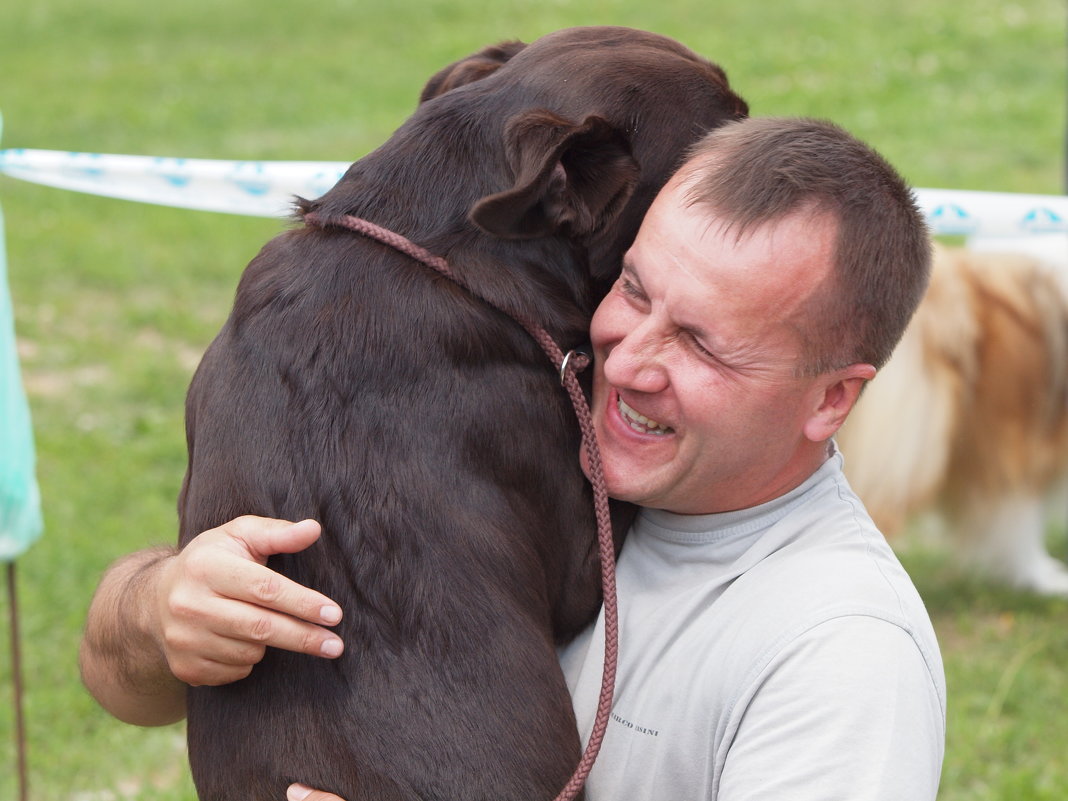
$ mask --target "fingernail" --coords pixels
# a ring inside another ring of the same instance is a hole
[[[333,625],[340,622],[342,615],[341,608],[331,605],[325,605],[321,607],[320,612],[321,620],[328,625]]]
[[[332,658],[340,656],[343,650],[343,642],[339,639],[326,639],[321,646],[321,652],[323,656]]]
[[[287,799],[290,801],[303,801],[312,791],[313,789],[300,784],[291,784],[287,790]]]

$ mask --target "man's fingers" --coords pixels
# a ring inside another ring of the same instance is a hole
[[[172,595],[169,602],[177,615],[187,611],[190,617],[198,613],[204,602],[202,590],[223,598],[233,599],[260,606],[316,624],[328,626],[336,625],[343,615],[340,606],[325,595],[300,584],[251,559],[247,553],[234,551],[226,544],[235,542],[229,533],[220,539],[195,541],[180,554],[181,564],[173,569],[175,577],[170,583]],[[318,524],[310,521],[317,531]]]
[[[175,677],[191,686],[218,686],[231,683],[247,677],[257,662],[236,665],[219,662],[209,659],[201,658],[184,662],[177,662],[171,665],[171,670]]]
[[[158,639],[174,675],[191,684],[217,684],[240,679],[262,658],[266,646],[334,659],[344,651],[341,639],[326,628],[341,622],[342,609],[331,599],[268,568],[265,563],[271,554],[297,552],[316,542],[322,530],[317,522],[309,520],[296,523],[266,518],[242,517],[199,535],[162,567],[156,590],[159,613]]]
[[[172,625],[165,629],[164,634],[172,650],[197,652],[214,660],[233,664],[257,662],[262,653],[253,660],[248,654],[268,646],[311,655],[333,658],[341,654],[343,646],[339,637],[332,631],[301,619],[285,610],[286,604],[282,602],[280,611],[267,607],[258,600],[220,595],[207,600],[199,599],[184,605],[182,593],[177,593],[171,599]],[[233,646],[202,642],[209,631],[223,643],[235,642],[247,645],[246,653],[234,653]],[[300,593],[319,594],[295,584]],[[320,619],[330,616],[316,613]]]
[[[338,604],[326,596],[302,586],[276,573],[271,571],[243,575],[242,578],[251,595],[234,595],[250,602],[276,610],[310,622],[330,626],[335,625],[341,620],[342,612]],[[242,540],[258,564],[265,565],[268,556],[281,553],[297,553],[312,545],[321,536],[321,527],[316,520],[305,520],[294,523],[279,520],[246,516],[230,522],[237,530],[232,534]]]
[[[287,801],[345,801],[338,796],[324,791],[315,790],[304,785],[300,784],[291,784],[287,790]]]
[[[327,629],[297,619],[289,615],[272,612],[256,604],[247,606],[245,613],[231,618],[229,636],[242,641],[317,656],[332,658],[339,656],[343,650],[342,641],[337,635]]]
[[[198,620],[196,626],[175,625],[165,630],[166,649],[171,670],[176,677],[190,685],[218,685],[242,679],[261,661],[268,646],[324,658],[335,658],[343,652],[343,641],[330,631],[295,620],[287,616],[242,603],[220,602],[205,610],[205,617]],[[219,608],[226,611],[222,616],[217,614]]]
[[[317,521],[308,519],[293,523],[282,520],[252,516],[243,516],[231,521],[219,528],[235,539],[243,543],[252,557],[263,563],[269,555],[281,553],[295,553],[306,549],[316,541],[321,534],[321,527]]]
[[[340,606],[330,598],[258,563],[245,560],[234,560],[225,571],[219,571],[213,576],[209,586],[217,595],[238,600],[315,624],[329,626],[336,625],[343,615]]]

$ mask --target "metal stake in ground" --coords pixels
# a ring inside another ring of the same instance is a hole
[[[27,742],[23,712],[23,692],[18,608],[17,603],[16,570],[14,560],[7,563],[7,577],[10,623],[10,650],[12,662],[11,670],[13,675],[17,770],[19,790],[18,801],[28,801]]]

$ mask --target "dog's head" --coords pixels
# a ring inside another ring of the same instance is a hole
[[[479,200],[470,210],[470,219],[483,230],[501,238],[518,239],[542,236],[558,231],[587,242],[591,253],[591,271],[595,279],[611,279],[649,204],[681,161],[686,149],[708,130],[748,114],[747,103],[731,90],[724,70],[675,41],[653,33],[620,27],[588,27],[561,30],[527,45],[517,41],[493,45],[445,67],[428,81],[419,100],[424,103],[456,90],[475,100],[491,94],[511,98],[503,128],[504,150],[511,169],[512,184]]]
[[[471,243],[470,231],[456,225],[461,218],[498,241],[557,237],[583,250],[582,271],[597,298],[618,273],[621,260],[653,198],[681,162],[688,147],[710,129],[747,115],[747,104],[732,91],[723,70],[672,39],[648,32],[618,27],[587,27],[561,30],[530,43],[508,42],[488,47],[440,70],[425,86],[418,109],[384,147],[357,162],[335,188],[318,200],[299,202],[301,212],[315,211],[327,223],[357,209],[377,220],[385,219],[447,257],[458,243]],[[376,188],[370,194],[359,191],[363,180]],[[560,269],[574,269],[574,259]]]

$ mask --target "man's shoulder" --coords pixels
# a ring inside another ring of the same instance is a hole
[[[743,628],[760,630],[757,640],[765,642],[785,640],[829,620],[848,616],[869,617],[900,627],[926,648],[936,647],[929,617],[915,585],[840,473],[814,487],[803,503],[763,533],[754,547],[756,553],[723,594],[717,616],[729,628]]]
[[[850,504],[839,501],[831,508],[807,511],[797,519],[782,522],[790,529],[784,532],[768,531],[765,536],[778,542],[771,551],[738,577],[727,594],[738,594],[740,602],[764,612],[763,617],[769,620],[818,620],[847,614],[870,615],[908,626],[917,618],[926,623],[927,613],[914,584],[886,540],[859,505],[854,511]]]

